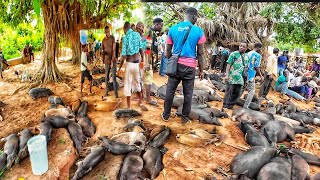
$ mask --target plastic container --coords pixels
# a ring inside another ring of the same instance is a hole
[[[87,44],[88,34],[88,30],[80,30],[80,41],[82,45],[85,44]]]
[[[48,169],[48,160],[47,147],[46,136],[42,135],[38,135],[29,139],[27,143],[28,149],[30,156],[31,165],[33,174],[36,175],[41,175],[45,173]]]

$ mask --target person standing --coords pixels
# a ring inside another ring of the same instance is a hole
[[[278,71],[277,58],[279,51],[278,47],[273,49],[273,54],[268,57],[265,71],[264,80],[260,88],[259,93],[259,97],[266,99],[267,99],[266,97],[268,94],[270,90],[273,81],[277,79],[278,75]]]
[[[116,41],[116,45],[115,54],[116,60],[118,60],[119,56],[120,45],[119,40]]]
[[[248,70],[248,74],[247,85],[248,95],[245,101],[245,103],[243,107],[248,109],[251,102],[255,93],[255,80],[256,72],[263,82],[264,79],[260,70],[261,57],[260,52],[261,52],[262,44],[260,43],[255,43],[254,46],[254,50],[251,51],[247,53],[247,55],[249,58]]]
[[[163,113],[161,113],[161,117],[163,121],[168,121],[169,117],[170,117],[173,100],[176,89],[179,83],[182,81],[184,98],[181,121],[184,124],[191,120],[188,118],[191,110],[191,106],[197,63],[198,59],[199,71],[199,77],[202,81],[204,74],[203,75],[204,63],[204,44],[206,40],[203,30],[199,26],[193,25],[197,22],[198,11],[194,8],[191,7],[186,10],[185,21],[177,24],[170,28],[168,35],[167,42],[167,48],[165,56],[168,58],[173,55],[177,55],[181,52],[180,58],[178,60],[176,75],[174,76],[169,76],[168,79]],[[188,36],[184,44],[182,44],[185,37],[188,31],[190,31]]]
[[[240,97],[241,93],[242,86],[244,86],[245,81],[244,83],[243,73],[244,67],[247,66],[248,62],[248,58],[246,54],[245,53],[247,49],[247,43],[245,42],[241,42],[239,46],[239,50],[231,53],[227,61],[226,74],[225,78],[228,82],[227,83],[226,89],[223,102],[223,108],[232,109],[234,105],[235,105],[238,98]]]
[[[161,55],[162,53],[161,58],[162,56],[161,60],[160,67],[159,75],[161,76],[165,76],[165,72],[167,64],[167,59],[164,55],[164,53],[166,50],[166,42],[168,30],[167,28],[164,33],[161,37],[161,42],[162,50]]]
[[[212,57],[211,66],[211,70],[215,70],[216,68],[216,66],[218,58],[218,46],[217,45],[213,45],[215,46],[211,47]]]
[[[83,44],[85,45],[82,45],[81,63],[80,65],[81,75],[81,79],[80,94],[81,98],[83,95],[82,91],[83,87],[83,84],[85,80],[86,77],[90,82],[90,88],[89,90],[91,95],[92,93],[92,77],[87,66],[88,66],[88,62],[87,58],[88,48],[87,44]]]
[[[105,96],[108,96],[109,88],[108,89],[109,86],[108,85],[110,77],[110,70],[112,73],[112,77],[114,93],[115,97],[118,98],[118,88],[116,80],[116,65],[117,63],[115,57],[115,47],[116,49],[115,38],[110,34],[110,30],[109,26],[105,26],[105,36],[102,42],[102,52],[103,61],[105,65],[105,74],[106,92]]]
[[[221,53],[221,57],[220,70],[221,73],[225,73],[226,72],[227,62],[228,59],[230,54],[229,50],[227,48],[223,48],[220,52]]]
[[[153,25],[150,29],[149,36],[151,33],[152,41],[151,49],[151,53],[150,55],[152,59],[151,58],[151,62],[152,68],[151,69],[157,70],[157,64],[159,60],[158,59],[158,47],[157,36],[157,32],[160,33],[162,29],[163,25],[163,20],[160,18],[155,18],[153,21]]]
[[[33,47],[31,43],[28,47],[28,53],[30,57],[30,62],[34,61],[34,56]]]
[[[144,61],[144,54],[141,41],[141,37],[139,33],[135,32],[131,29],[130,28],[130,24],[129,22],[125,22],[123,27],[125,35],[122,42],[122,48],[120,62],[120,66],[119,71],[123,63],[125,59],[126,60],[126,64],[124,82],[124,95],[126,96],[127,100],[127,108],[131,109],[131,93],[134,87],[137,92],[137,93],[139,97],[139,105],[143,111],[147,111],[148,109],[142,104],[141,87],[139,77],[140,79],[139,70],[139,64],[140,62],[140,67],[143,67]]]
[[[286,67],[286,63],[288,62],[288,54],[287,56],[288,51],[283,51],[283,55],[279,56],[278,59],[278,73],[279,77],[281,75],[283,75],[283,71],[284,71]]]

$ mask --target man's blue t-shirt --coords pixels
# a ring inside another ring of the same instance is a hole
[[[260,67],[261,60],[261,56],[258,52],[254,51],[251,51],[247,53],[248,58],[249,56],[248,72],[248,81],[250,81],[254,79],[256,75],[256,70],[254,69]]]
[[[279,56],[278,59],[278,67],[284,69],[285,69],[285,64],[288,60],[288,58],[286,56],[282,55],[283,56]]]
[[[227,49],[223,49],[221,53],[223,55],[229,55],[230,53]]]
[[[184,21],[186,22],[181,22],[171,27],[168,33],[167,44],[173,44],[173,53],[171,53],[177,55],[180,53],[181,47],[182,51],[180,56],[183,60],[183,58],[194,59],[194,62],[197,56],[196,53],[196,48],[197,44],[201,44],[205,42],[205,38],[203,30],[199,27],[195,25],[188,21]],[[191,26],[191,29],[187,39],[183,47],[183,49],[182,46],[182,42],[190,26]]]

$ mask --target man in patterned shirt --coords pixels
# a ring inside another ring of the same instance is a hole
[[[138,32],[134,32],[130,27],[130,23],[129,22],[125,22],[124,27],[123,27],[125,35],[122,42],[122,47],[121,56],[122,54],[120,61],[121,63],[119,69],[120,70],[123,63],[126,58],[126,64],[124,82],[124,94],[127,98],[127,106],[129,110],[130,108],[131,93],[134,87],[137,92],[137,93],[139,97],[139,105],[143,111],[147,111],[148,109],[144,106],[142,104],[141,88],[139,70],[139,64],[140,62],[140,67],[143,67],[144,57],[143,47],[140,34]]]
[[[239,46],[239,51],[235,51],[231,53],[229,57],[227,62],[226,73],[226,79],[228,82],[226,88],[226,90],[223,102],[223,108],[232,109],[235,104],[236,104],[236,100],[240,97],[241,93],[242,86],[244,85],[244,80],[242,75],[243,73],[244,68],[248,63],[248,58],[246,54],[245,53],[247,49],[247,43],[245,42],[241,42]]]

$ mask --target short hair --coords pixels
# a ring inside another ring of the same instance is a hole
[[[130,27],[130,22],[126,21],[124,24],[124,28],[129,29]]]
[[[278,48],[274,48],[273,51],[274,54],[279,53],[279,49]]]
[[[258,42],[259,43],[255,43],[254,45],[254,48],[262,48],[262,44]]]
[[[105,26],[105,29],[109,29],[109,26]]]
[[[190,7],[186,10],[186,14],[197,16],[198,14],[198,13],[197,9],[193,8],[194,7]]]
[[[153,20],[153,24],[158,23],[160,23],[164,21],[160,18],[156,18]]]
[[[248,47],[248,45],[247,41],[244,40],[240,42],[240,44],[243,43],[247,45]]]

